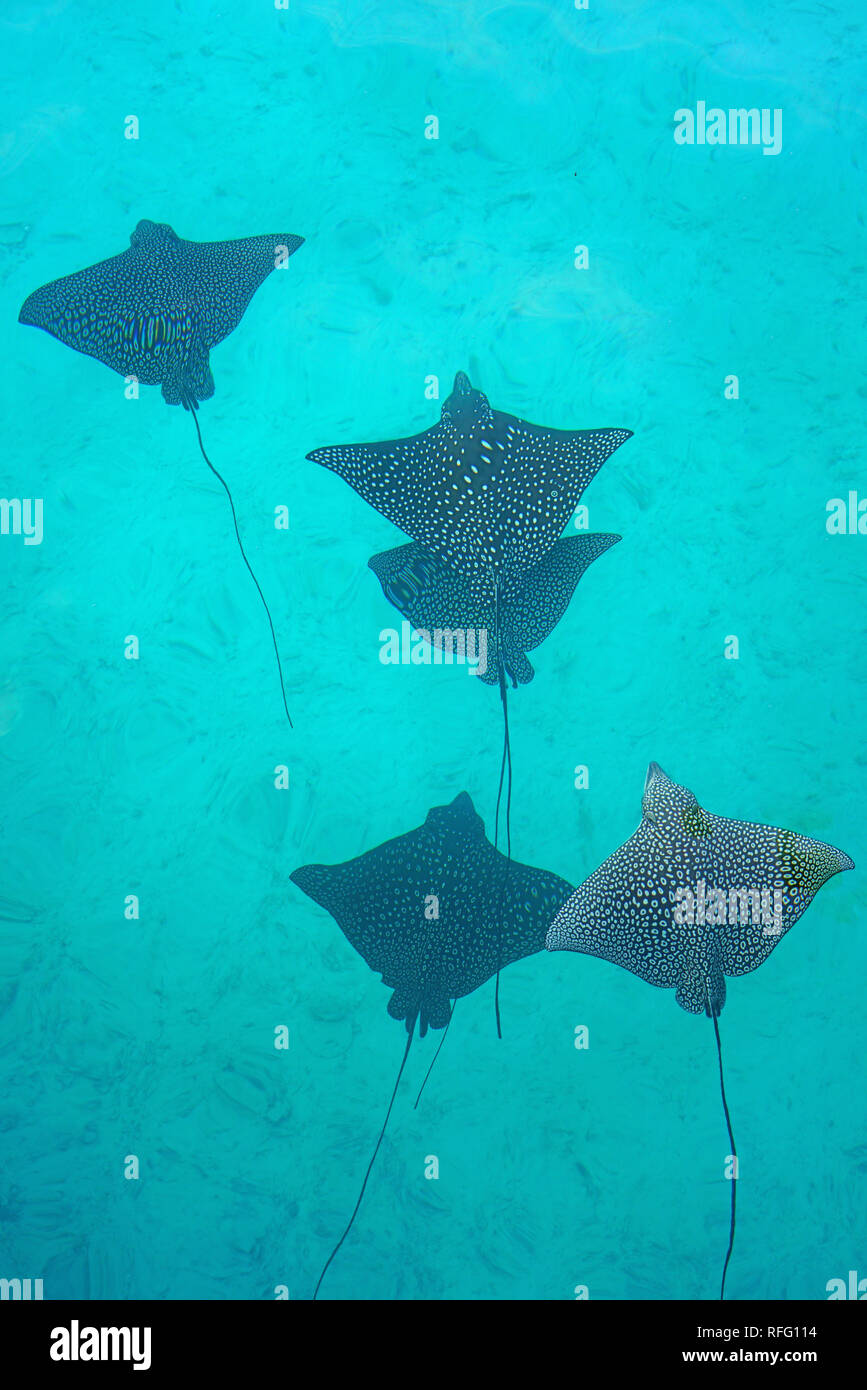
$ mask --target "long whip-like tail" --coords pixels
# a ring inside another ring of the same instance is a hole
[[[449,1018],[441,1037],[432,1060],[423,1080],[414,1104],[414,1109],[417,1108],[425,1087],[445,1041],[453,1017],[456,1001],[451,1004]]]
[[[346,1228],[330,1254],[319,1276],[313,1296],[313,1302],[317,1299],[320,1287],[328,1269],[344,1242],[353,1224],[360,1207],[373,1166],[383,1139],[408,1057],[415,1027],[416,1016],[409,1022],[407,1042],[386,1114],[374,1149],[367,1168],[358,1198]]]
[[[502,1038],[499,992],[500,976],[502,965],[502,913],[511,858],[511,821],[512,765],[509,724],[506,674],[503,656],[499,608],[500,588],[495,579],[494,609],[495,613],[495,646],[499,687],[504,719],[504,740],[495,816],[494,843],[496,848],[499,831],[499,816],[505,775],[506,787],[505,827],[507,851],[507,859],[500,902],[500,919],[498,935],[500,954],[498,958],[495,986],[495,1012],[498,1038]]]
[[[277,664],[284,710],[290,727],[294,727],[289,713],[282,667],[274,626],[268,605],[258,581],[245,552],[241,537],[234,503],[228,484],[210,460],[204,447],[195,403],[183,402],[192,415],[201,452],[206,464],[225,490],[231,510],[235,533],[242,559],[252,579],[264,607],[269,626]]]
[[[737,1152],[725,1090],[721,1044],[717,1012],[710,1005],[710,1011],[713,1021],[719,1064],[720,1089],[730,1145],[730,1152],[734,1162],[734,1170],[731,1180],[731,1199],[729,1240],[722,1273],[720,1293],[720,1301],[724,1300],[726,1277],[735,1239],[737,1174]]]

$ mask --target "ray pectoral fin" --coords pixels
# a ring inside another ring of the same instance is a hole
[[[854,868],[854,863],[845,853],[828,844],[814,840],[787,830],[779,829],[776,833],[776,852],[779,859],[781,875],[788,895],[794,904],[807,906],[821,887],[837,873]]]
[[[433,628],[451,626],[455,604],[458,576],[449,574],[415,542],[373,556],[367,563],[379,580],[386,598],[416,627]]]
[[[633,432],[628,429],[615,427],[576,431],[544,431],[549,437],[549,447],[563,451],[563,455],[570,469],[574,471],[582,492],[602,466],[618,448],[632,437]]]
[[[335,867],[319,864],[313,864],[300,867],[289,874],[290,881],[322,908],[330,912],[335,908],[339,896],[336,883],[337,871]]]
[[[371,505],[403,529],[407,529],[399,517],[407,519],[412,515],[414,499],[405,497],[405,484],[412,471],[411,465],[417,462],[416,439],[398,439],[372,444],[333,445],[316,448],[306,455],[307,459],[338,474]]]
[[[535,649],[548,637],[565,613],[579,580],[591,563],[619,540],[618,536],[606,533],[571,536],[559,539],[548,553],[534,566],[509,586],[503,612],[504,632],[512,650],[522,654],[524,649]],[[524,674],[514,671],[519,684],[523,684],[533,677],[532,665],[523,658],[520,663]]]
[[[715,817],[713,823],[715,852],[717,878],[728,887],[728,921],[719,929],[723,971],[732,977],[747,974],[759,967],[804,913],[821,887],[834,875],[853,867],[852,860],[834,846],[776,827]]]

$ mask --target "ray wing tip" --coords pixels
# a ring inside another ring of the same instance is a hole
[[[290,881],[300,888],[305,891],[321,877],[322,872],[326,866],[313,864],[297,867],[289,874]]]

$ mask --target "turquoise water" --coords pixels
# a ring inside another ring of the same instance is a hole
[[[717,5],[414,3],[183,4],[9,4],[0,18],[4,59],[0,233],[3,495],[44,498],[44,543],[3,535],[0,756],[3,786],[0,1275],[43,1278],[46,1298],[272,1298],[277,1285],[305,1299],[351,1210],[397,1071],[406,1035],[384,1010],[389,995],[330,919],[287,881],[298,864],[344,860],[421,823],[428,809],[468,790],[491,832],[502,736],[497,693],[448,668],[382,666],[378,633],[398,621],[365,562],[403,538],[336,476],[304,460],[316,445],[416,433],[439,416],[424,379],[465,370],[497,408],[553,426],[634,430],[584,493],[592,527],[624,536],[586,575],[562,623],[533,657],[537,678],[512,696],[514,855],[578,883],[636,828],[646,765],[653,758],[718,814],[781,824],[839,845],[863,866],[865,537],[826,533],[826,501],[866,485],[856,435],[863,416],[863,19],[860,6]],[[630,974],[592,958],[540,953],[502,975],[503,1041],[495,1037],[492,982],[461,1003],[421,1106],[411,1106],[437,1037],[416,1044],[360,1215],[322,1290],[329,1297],[428,1299],[602,1298],[714,1298],[728,1230],[727,1150],[711,1025]],[[721,1027],[741,1175],[730,1297],[824,1299],[827,1280],[866,1270],[863,981],[859,873],[834,878],[762,969],[730,983]],[[15,322],[22,299],[38,285],[122,250],[140,217],[200,240],[292,231],[307,244],[257,292],[239,329],[211,354],[217,393],[200,411],[206,447],[232,487],[247,548],[275,616],[295,728],[285,727],[264,615],[235,548],[226,499],[199,457],[191,421],[150,386],[129,402],[120,376]],[[697,104],[782,109],[782,152],[674,143],[674,111]],[[124,920],[126,895],[140,896],[140,920]],[[590,1027],[590,1049],[573,1048],[575,1025]],[[123,659],[127,635],[140,637],[140,660]],[[278,505],[291,509],[288,533],[272,526]],[[723,659],[728,635],[740,638],[740,660]],[[126,1156],[139,1157],[140,1179],[124,1180]],[[273,788],[277,765],[289,766],[289,790]]]

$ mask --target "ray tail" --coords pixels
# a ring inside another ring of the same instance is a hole
[[[730,1152],[735,1164],[734,1173],[731,1179],[731,1197],[729,1241],[722,1272],[720,1294],[720,1301],[724,1301],[726,1277],[735,1239],[736,1217],[737,1166],[737,1153],[725,1089],[721,1045],[717,1012],[708,1006],[713,1022],[718,1055],[721,1095],[730,1145]]]
[[[507,850],[500,903],[498,937],[501,952],[503,930],[502,915],[511,858],[511,825],[512,761],[510,739],[506,675],[502,647],[499,612],[500,590],[495,580],[495,646],[499,686],[504,720],[504,740],[495,816],[494,846],[497,847],[500,809],[505,774],[506,784],[505,829]],[[499,988],[502,959],[501,953],[498,961],[495,984],[495,1012],[498,1038],[502,1039],[501,1019],[499,1000]]]
[[[376,1144],[369,1162],[355,1206],[346,1228],[328,1258],[319,1276],[313,1296],[313,1301],[316,1301],[323,1280],[328,1269],[344,1242],[353,1224],[361,1205],[370,1175],[385,1133],[410,1050],[416,1021],[415,1016],[407,1025],[407,1042],[384,1120]]]
[[[432,1060],[423,1080],[414,1104],[414,1109],[417,1108],[423,1092],[444,1044],[447,1036],[454,1013],[456,1000],[451,1003],[449,1018]]]
[[[228,484],[209,459],[204,447],[195,403],[186,398],[183,400],[184,408],[189,410],[193,419],[201,452],[208,467],[224,488],[229,501],[237,543],[244,563],[252,579],[265,610],[270,630],[278,670],[283,706],[290,728],[294,727],[289,713],[282,667],[273,620],[265,597],[245,552],[240,533],[235,507]]]

